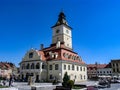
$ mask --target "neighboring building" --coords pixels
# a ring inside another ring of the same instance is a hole
[[[113,76],[119,76],[120,78],[120,59],[113,59],[115,60],[111,60],[111,64],[112,68]]]
[[[0,77],[8,78],[9,80],[11,74],[12,75],[16,75],[18,73],[13,73],[16,68],[16,66],[11,63],[5,62],[0,62]]]
[[[100,77],[104,76],[109,77],[113,76],[112,75],[112,70],[110,62],[109,64],[103,64],[99,66],[98,64],[97,72],[97,76]]]
[[[97,77],[106,76],[112,76],[112,71],[111,64],[88,64],[87,67],[87,71],[88,79],[97,78]]]
[[[96,78],[97,76],[97,65],[95,64],[88,64],[87,67],[87,73],[88,79]]]
[[[30,49],[25,55],[22,60],[20,64],[20,74],[22,79],[26,79],[27,80],[29,76],[34,76],[37,82],[38,81],[51,81],[54,79],[58,79],[61,83],[65,73],[66,71],[70,77],[70,79],[75,80],[76,82],[80,81],[84,81],[87,80],[87,66],[81,58],[77,53],[73,51],[72,46],[72,29],[68,24],[66,20],[65,16],[63,12],[62,11],[59,15],[58,20],[54,26],[52,26],[53,31],[52,38],[52,45],[51,43],[50,47],[44,48],[43,43],[41,46],[41,50]]]

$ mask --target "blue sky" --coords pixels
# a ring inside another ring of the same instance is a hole
[[[60,11],[63,10],[66,16],[67,20],[69,24],[73,29],[73,34],[72,32],[73,40],[73,47],[74,51],[78,53],[87,64],[98,62],[99,63],[109,63],[111,59],[120,59],[120,5],[120,1],[118,0],[0,0],[0,60],[3,61],[9,61],[15,63],[18,67],[18,64],[27,51],[31,48],[34,48],[39,49],[40,44],[43,43],[45,47],[47,47],[51,44],[52,40],[52,31],[51,26],[53,26],[56,22]]]

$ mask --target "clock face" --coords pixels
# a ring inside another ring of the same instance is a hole
[[[60,31],[61,30],[56,30],[56,33],[59,33]]]
[[[69,32],[70,31],[66,30],[66,33],[69,34]]]

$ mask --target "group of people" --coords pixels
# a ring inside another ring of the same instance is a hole
[[[14,79],[12,75],[11,74],[9,80],[8,78],[9,86],[9,87],[12,86],[12,85],[14,81]],[[5,78],[2,82],[4,86],[6,86],[7,80]]]
[[[110,85],[111,81],[110,83],[110,78],[100,78],[99,81],[99,85],[102,85],[107,87],[111,87],[111,83]]]

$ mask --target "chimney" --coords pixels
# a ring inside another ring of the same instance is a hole
[[[44,45],[42,43],[40,46],[41,51],[43,48],[44,50]]]

